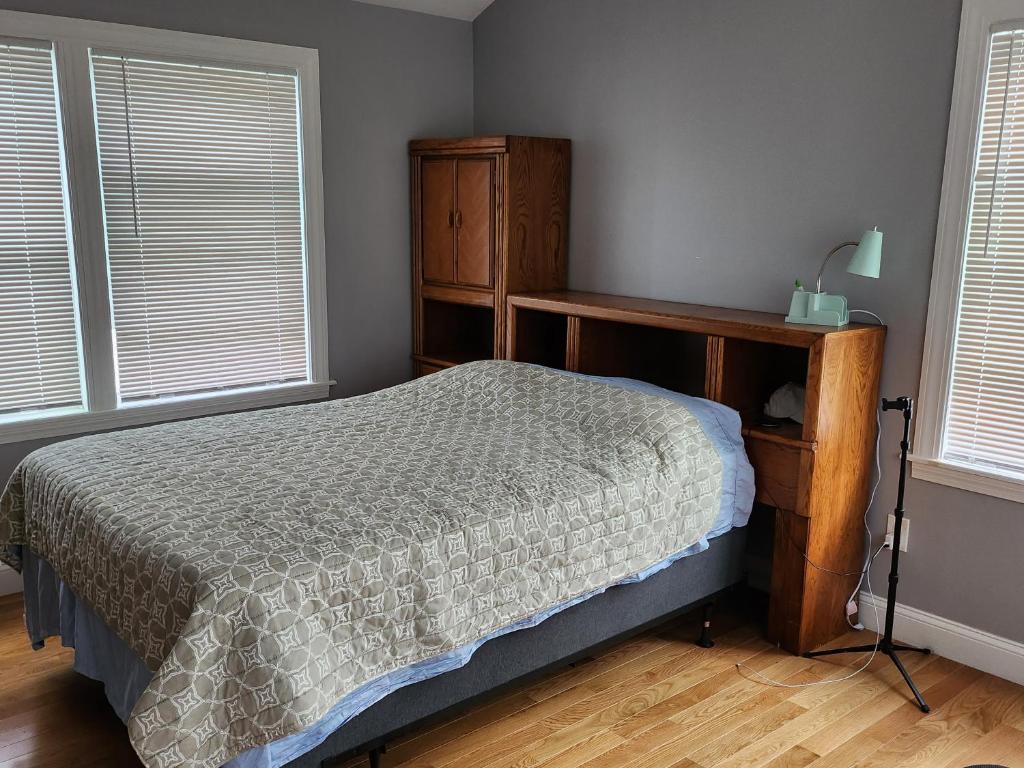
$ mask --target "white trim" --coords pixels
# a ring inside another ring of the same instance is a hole
[[[327,315],[324,218],[318,50],[314,49],[30,13],[0,10],[0,27],[6,37],[51,41],[54,47],[68,180],[68,197],[80,319],[86,413],[0,421],[0,443],[113,428],[170,419],[326,397],[328,393]],[[302,132],[301,143],[309,383],[284,386],[117,408],[115,365],[101,187],[90,66],[90,48],[129,54],[159,56],[233,66],[251,66],[296,72],[299,89],[298,115]]]
[[[924,457],[912,457],[911,473],[914,478],[1017,502],[1024,503],[1024,480],[970,466]]]
[[[956,333],[967,220],[970,210],[973,165],[976,154],[989,41],[993,27],[1008,20],[1024,18],[1024,0],[964,0],[961,19],[935,246],[919,395],[912,474],[916,478],[1004,498],[1016,498],[1020,485],[1010,478],[1001,483],[997,475],[959,467],[941,460],[954,344]]]
[[[318,54],[316,49],[184,32],[23,12],[0,10],[0,27],[7,36],[58,42],[73,41],[92,47],[111,48],[120,52],[144,55],[162,55],[177,58],[189,56],[201,61],[258,66],[275,66],[297,70]]]
[[[947,658],[1019,684],[1024,684],[1024,644],[987,632],[911,607],[898,604],[895,610],[894,634],[901,642],[920,647],[926,647]],[[884,598],[871,596],[862,591],[860,598],[858,616],[867,628],[876,631],[874,607],[878,609],[879,617],[883,617],[888,603]]]
[[[309,383],[303,382],[269,387],[252,388],[196,397],[169,398],[165,401],[141,403],[110,410],[72,413],[16,421],[0,426],[0,444],[141,425],[164,421],[308,401],[326,398],[333,382]]]
[[[314,381],[325,381],[329,378],[328,363],[328,348],[325,237],[322,168],[322,148],[318,51],[312,50],[310,55],[298,69],[299,100],[303,181],[304,234],[310,379]]]
[[[0,562],[0,596],[2,596],[19,593],[23,592],[23,586],[22,577],[14,570]]]
[[[76,40],[60,40],[55,46],[67,169],[68,202],[75,257],[75,288],[80,309],[80,339],[84,373],[83,401],[87,409],[102,411],[116,408],[117,402],[114,353],[101,185],[99,172],[88,45]]]

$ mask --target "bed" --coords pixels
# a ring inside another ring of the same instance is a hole
[[[752,472],[743,452],[738,415],[721,406],[626,380],[600,380],[524,364],[484,360],[353,399],[204,419],[72,440],[36,451],[20,464],[0,501],[0,537],[5,559],[25,573],[27,625],[34,644],[56,635],[76,648],[76,669],[101,681],[146,766],[313,766],[336,754],[377,745],[390,734],[678,612],[741,580],[743,528],[753,500]]]

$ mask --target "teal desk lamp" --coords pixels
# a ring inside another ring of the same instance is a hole
[[[880,277],[882,234],[877,228],[864,232],[859,242],[852,241],[841,243],[829,252],[821,266],[817,276],[815,293],[805,292],[801,286],[794,291],[786,321],[790,323],[823,325],[840,327],[849,323],[849,311],[846,297],[826,293],[821,290],[822,277],[829,260],[844,247],[857,247],[847,267],[847,272],[873,278]]]

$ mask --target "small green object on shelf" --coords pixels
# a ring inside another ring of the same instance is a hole
[[[844,296],[831,295],[821,290],[821,280],[826,266],[833,255],[843,248],[857,246],[847,268],[847,272],[877,279],[880,275],[882,234],[877,228],[865,232],[859,242],[845,242],[835,247],[826,257],[819,271],[816,285],[817,291],[812,293],[805,291],[799,279],[795,281],[796,289],[793,294],[786,322],[798,324],[809,324],[839,327],[849,324],[849,312],[847,300]]]
[[[824,293],[812,293],[799,289],[793,292],[789,313],[786,318],[787,323],[824,325],[840,327],[849,323],[849,315],[846,297],[840,296],[835,296]]]

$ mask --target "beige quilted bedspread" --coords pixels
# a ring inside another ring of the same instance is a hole
[[[313,725],[345,694],[394,669],[465,645],[531,614],[636,573],[693,544],[710,528],[719,506],[722,466],[714,447],[686,407],[661,399],[523,364],[489,361],[469,364],[369,395],[331,402],[206,418],[65,441],[36,451],[21,462],[0,501],[0,550],[22,544],[50,562],[60,577],[156,672],[128,722],[131,739],[145,765],[218,767],[241,752]],[[13,548],[4,558],[17,566]]]

